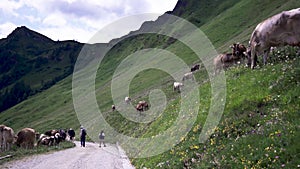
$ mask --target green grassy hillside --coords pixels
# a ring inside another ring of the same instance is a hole
[[[9,108],[26,99],[28,96],[33,95],[54,85],[55,83],[72,74],[77,55],[80,51],[83,44],[73,41],[54,41],[43,35],[42,35],[23,26],[17,28],[5,38],[0,40],[0,112]]]
[[[282,167],[295,168],[300,164],[299,147],[299,104],[300,83],[299,56],[293,48],[288,48],[276,54],[279,58],[267,66],[252,70],[239,66],[226,71],[226,103],[223,116],[213,135],[205,142],[200,144],[198,139],[210,106],[211,90],[206,71],[202,69],[195,74],[199,87],[200,95],[199,112],[196,122],[186,137],[181,139],[181,142],[170,150],[153,157],[137,159],[130,159],[137,168],[231,168],[277,168]],[[123,40],[111,50],[100,65],[95,82],[96,96],[99,107],[107,122],[118,132],[134,137],[152,137],[164,131],[172,125],[177,117],[181,99],[178,93],[174,93],[172,87],[173,79],[162,71],[150,69],[138,73],[130,84],[130,95],[135,103],[139,100],[144,99],[148,100],[149,90],[160,89],[165,93],[168,103],[163,114],[151,123],[136,123],[126,119],[117,112],[111,112],[111,79],[114,71],[124,58],[136,51],[149,47],[153,47],[165,49],[177,55],[190,65],[198,61],[196,55],[186,46],[179,42],[173,42],[169,47],[155,38],[166,39],[157,35],[156,37],[143,35]],[[271,1],[252,1],[244,0],[236,1],[230,0],[217,4],[196,0],[194,1],[179,1],[186,6],[179,6],[174,10],[174,14],[184,17],[199,25],[219,51],[229,51],[228,45],[234,42],[247,42],[253,29],[257,23],[278,12],[300,6],[300,1],[295,0],[285,1],[281,0]],[[34,96],[2,113],[0,117],[0,123],[10,126],[17,131],[24,127],[31,127],[41,132],[54,128],[73,128],[79,131],[79,122],[73,106],[72,97],[72,77],[67,77],[52,87]],[[204,6],[208,13],[207,20],[203,19],[199,22],[194,18],[205,18],[205,12],[198,12],[196,4]],[[115,139],[107,137],[109,142]]]

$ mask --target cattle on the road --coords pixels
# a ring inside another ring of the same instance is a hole
[[[4,128],[3,126],[2,133],[2,150],[4,151],[8,151],[13,143],[15,142],[15,135],[13,129],[9,127],[5,126]]]
[[[34,147],[34,143],[36,138],[36,133],[34,129],[30,128],[26,128],[22,129],[22,130],[18,132],[17,137],[16,145],[20,147],[28,149],[28,148],[32,148]]]

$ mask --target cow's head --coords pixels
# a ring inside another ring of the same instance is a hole
[[[239,44],[238,43],[236,44],[235,42],[234,44],[229,47],[232,48],[232,54],[236,56],[240,56],[241,54],[241,52],[239,48]]]

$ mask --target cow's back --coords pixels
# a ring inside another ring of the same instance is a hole
[[[259,54],[264,50],[268,49],[272,46],[291,45],[299,45],[300,37],[300,8],[299,8],[288,11],[284,11],[269,18],[258,24],[253,32],[251,36],[250,43],[251,47],[253,47],[259,44],[259,47],[257,47],[258,53]]]
[[[13,143],[14,137],[14,130],[12,128],[5,126],[3,129],[3,134],[2,132],[4,140],[9,143]]]
[[[35,140],[35,130],[31,128],[26,128],[22,129],[22,130],[18,132],[17,137],[18,135],[17,141],[17,145],[25,148],[29,147],[33,147]]]

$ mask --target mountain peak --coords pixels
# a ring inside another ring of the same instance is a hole
[[[7,39],[15,39],[22,40],[22,39],[26,40],[31,39],[38,42],[49,43],[54,42],[51,39],[39,33],[32,30],[31,30],[25,26],[19,26],[21,27],[17,27],[12,33],[7,36]]]

